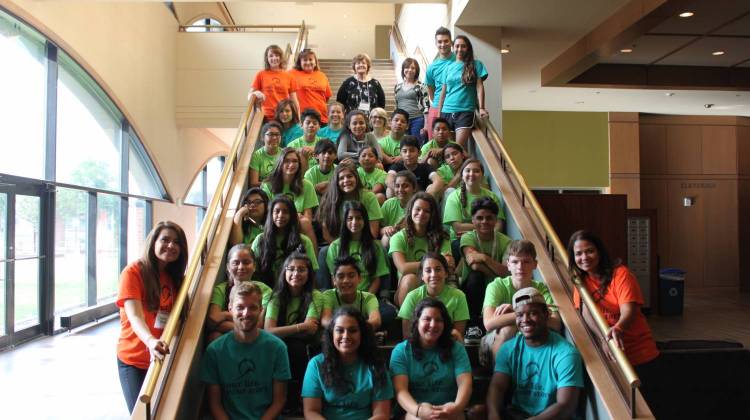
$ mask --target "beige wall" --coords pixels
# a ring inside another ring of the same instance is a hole
[[[258,24],[299,24],[304,20],[309,27],[309,47],[313,48],[320,58],[342,58],[349,59],[358,53],[365,52],[371,56],[375,57],[375,25],[391,25],[394,20],[394,4],[381,3],[310,3],[254,1],[250,2],[232,2],[227,5],[236,23],[249,25]]]
[[[434,41],[434,33],[441,26],[448,26],[448,8],[446,4],[404,4],[401,9],[398,19],[398,25],[406,44],[407,54],[412,55],[418,46],[426,57],[430,62],[438,52]]]

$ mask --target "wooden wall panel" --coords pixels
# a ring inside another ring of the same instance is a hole
[[[676,267],[687,271],[685,285],[686,289],[703,287],[705,237],[704,230],[704,208],[707,203],[702,189],[690,187],[690,182],[683,180],[667,180],[668,192],[667,196],[668,202],[670,242],[667,254],[663,256],[661,263],[662,268],[669,267]],[[683,207],[683,197],[695,197],[695,204],[691,207]]]
[[[738,173],[742,176],[750,176],[750,127],[746,126],[737,126],[737,144],[738,166]]]
[[[640,170],[641,175],[650,174],[662,174],[666,173],[666,161],[667,157],[666,140],[666,127],[661,125],[640,125],[639,134],[639,157],[641,167]]]
[[[638,175],[616,175],[612,174],[610,180],[610,187],[609,194],[622,194],[627,196],[627,209],[637,209],[642,208],[641,199],[641,181]]]
[[[669,223],[669,214],[668,187],[665,181],[658,179],[641,179],[641,208],[646,209],[655,209],[657,213],[658,253],[662,258],[666,258],[668,254],[670,244]]]
[[[702,195],[707,204],[703,207],[705,212],[705,243],[704,286],[739,286],[739,242],[738,217],[738,184],[736,180],[715,181],[715,188],[705,188]]]
[[[702,174],[701,142],[702,131],[700,126],[674,125],[666,127],[666,133],[667,173],[676,175],[689,174]]]
[[[737,174],[737,127],[733,126],[702,126],[702,174]]]
[[[738,209],[740,217],[739,222],[739,271],[740,275],[739,279],[740,285],[740,290],[744,292],[750,292],[750,217],[748,217],[750,214],[750,180],[746,179],[741,179],[738,183]]]
[[[631,123],[609,122],[610,161],[610,174],[635,174],[640,173],[639,138],[639,128],[637,123]]]

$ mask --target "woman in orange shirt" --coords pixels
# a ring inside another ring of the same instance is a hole
[[[248,97],[248,101],[252,96],[256,96],[262,103],[262,108],[264,115],[266,121],[273,119],[277,105],[282,99],[291,99],[299,113],[299,105],[296,93],[298,87],[294,78],[284,70],[285,66],[282,49],[276,45],[269,45],[264,52],[264,69],[255,74]]]
[[[146,241],[147,245],[141,258],[127,266],[121,274],[118,297],[116,303],[120,310],[121,331],[117,347],[117,353],[119,377],[128,408],[132,412],[150,363],[155,358],[162,359],[169,351],[168,345],[160,339],[175,300],[176,295],[182,283],[188,259],[188,250],[186,237],[181,227],[173,222],[165,221],[158,223],[149,234]]]
[[[318,61],[315,53],[310,49],[304,49],[299,55],[293,69],[289,71],[298,86],[297,96],[300,111],[310,108],[316,110],[321,116],[321,126],[323,127],[328,124],[327,105],[328,100],[332,95],[332,93],[327,76],[319,68]]]

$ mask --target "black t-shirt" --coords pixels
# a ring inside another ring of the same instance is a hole
[[[431,184],[429,177],[431,173],[435,171],[430,164],[426,163],[418,163],[417,167],[412,170],[406,168],[403,162],[398,162],[390,166],[390,171],[394,171],[399,172],[399,171],[408,170],[412,172],[416,177],[418,182],[418,186],[420,191],[425,191],[427,187]]]

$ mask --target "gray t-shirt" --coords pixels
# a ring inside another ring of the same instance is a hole
[[[414,85],[407,87],[403,86],[395,92],[396,107],[404,110],[409,113],[409,117],[410,119],[422,116],[422,113],[419,104],[417,92]]]
[[[366,133],[364,138],[362,141],[358,141],[346,132],[342,132],[339,139],[337,153],[339,161],[347,158],[351,158],[357,161],[357,156],[360,150],[366,146],[372,146],[377,150],[378,156],[382,156],[382,149],[375,137],[371,132]]]

